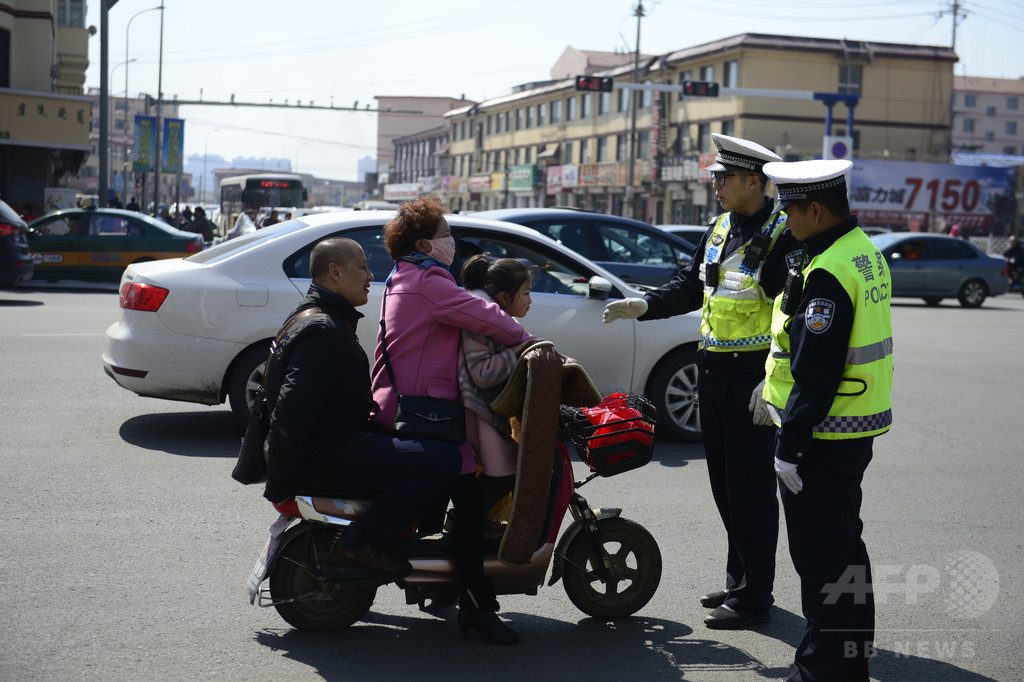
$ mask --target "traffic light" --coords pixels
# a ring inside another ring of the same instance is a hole
[[[714,97],[719,97],[719,83],[712,81],[701,81],[685,80],[683,83],[683,94],[687,96]]]
[[[612,92],[614,83],[613,78],[607,77],[584,76],[577,76],[575,84],[575,89],[579,91],[596,92]]]

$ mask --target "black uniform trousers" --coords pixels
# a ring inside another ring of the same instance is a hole
[[[736,610],[749,613],[765,613],[772,604],[779,517],[773,457],[774,427],[754,425],[748,407],[752,392],[764,377],[766,351],[716,352],[702,351],[698,353],[699,379],[698,384],[701,424],[712,493],[727,533],[728,545],[725,588],[730,592],[725,604]]]
[[[868,658],[872,651],[874,636],[874,608],[869,557],[861,536],[863,525],[859,515],[862,499],[861,480],[872,455],[873,437],[843,440],[814,440],[810,451],[799,461],[798,472],[804,484],[800,493],[793,494],[780,484],[787,525],[791,557],[801,581],[802,610],[807,623],[803,638],[796,650],[795,669],[787,679],[794,681],[868,681]]]

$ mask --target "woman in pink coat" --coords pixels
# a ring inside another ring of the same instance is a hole
[[[373,407],[371,420],[386,428],[393,428],[398,394],[460,400],[458,366],[462,328],[485,335],[506,346],[524,347],[532,337],[496,304],[471,295],[459,287],[447,269],[454,260],[455,244],[439,198],[427,195],[405,203],[384,229],[385,245],[397,264],[386,284],[383,306],[387,349],[397,386],[393,386],[383,361],[379,336],[372,374]],[[461,579],[458,622],[465,635],[474,630],[490,643],[513,644],[519,636],[496,616],[498,606],[490,580],[483,573],[483,500],[476,479],[476,459],[470,445],[462,445],[463,471],[452,491],[456,563]]]

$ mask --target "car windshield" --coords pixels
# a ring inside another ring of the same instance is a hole
[[[307,227],[307,223],[300,220],[291,220],[271,227],[258,230],[236,238],[225,241],[201,251],[185,259],[197,263],[210,263],[217,262],[253,245]]]
[[[884,250],[902,238],[901,236],[894,234],[886,233],[888,234],[880,234],[870,237],[871,240],[879,250]]]

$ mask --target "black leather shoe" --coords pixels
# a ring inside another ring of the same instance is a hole
[[[729,594],[728,590],[718,590],[706,594],[700,597],[700,603],[705,608],[714,609],[722,605],[725,601]]]
[[[468,637],[470,632],[477,632],[487,642],[492,644],[507,645],[516,644],[519,640],[519,633],[503,623],[493,611],[460,609],[458,616],[458,622],[464,637]]]
[[[407,560],[391,552],[387,552],[379,546],[372,542],[357,550],[348,549],[344,543],[340,538],[335,545],[330,556],[331,563],[357,568],[374,577],[387,580],[395,580],[409,575],[412,571],[412,566]]]
[[[735,610],[727,605],[723,605],[716,608],[707,615],[704,620],[706,627],[713,629],[742,629],[756,624],[770,622],[770,616],[769,612],[755,613],[749,613]]]

